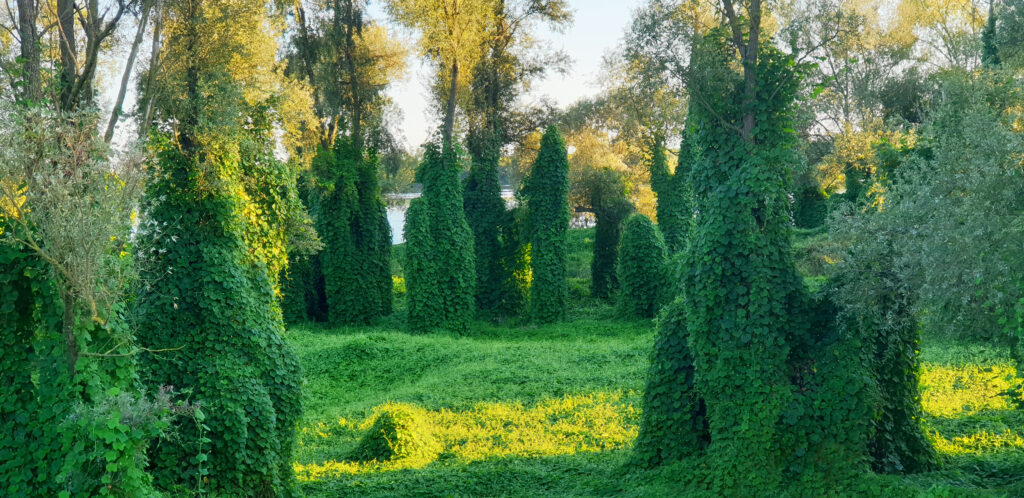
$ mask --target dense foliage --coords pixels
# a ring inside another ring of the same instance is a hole
[[[408,324],[413,331],[422,332],[437,329],[464,332],[474,312],[474,286],[476,278],[473,249],[473,235],[464,215],[461,187],[458,176],[458,155],[454,147],[448,146],[443,153],[437,144],[428,144],[416,177],[424,186],[422,197],[413,200],[407,212],[405,233],[406,243],[406,283],[408,291]]]
[[[567,198],[569,188],[568,181],[568,161],[565,143],[556,127],[552,126],[547,129],[541,142],[541,147],[532,171],[523,188],[526,203],[531,246],[532,281],[530,297],[531,319],[542,323],[559,321],[565,318],[568,294],[566,279],[566,235],[570,216]]]
[[[633,207],[627,198],[627,191],[624,179],[619,172],[609,169],[603,169],[590,172],[591,177],[600,177],[590,181],[591,186],[589,190],[590,204],[595,216],[595,231],[594,254],[591,267],[591,294],[596,297],[607,299],[615,294],[619,286],[617,267],[619,259],[619,243],[622,235],[623,221],[633,211]]]
[[[703,453],[711,439],[708,431],[704,401],[695,386],[695,368],[689,344],[686,302],[681,296],[662,309],[644,392],[642,415],[639,432],[632,457],[632,463],[645,468],[652,468],[668,464]]]
[[[662,453],[657,441],[669,448],[699,448],[692,434],[680,435],[674,429],[707,417],[709,442],[703,456],[709,472],[708,489],[718,493],[763,494],[793,481],[813,486],[819,479],[838,483],[865,470],[874,389],[867,355],[863,353],[864,330],[837,328],[831,304],[810,299],[793,265],[790,243],[787,163],[792,162],[792,100],[798,90],[801,67],[773,48],[761,47],[757,58],[743,69],[756,73],[756,78],[713,69],[691,80],[691,89],[709,105],[690,110],[699,158],[693,169],[693,186],[699,214],[684,269],[684,297],[686,305],[685,332],[662,331],[657,348],[674,350],[674,356],[657,350],[649,385],[660,388],[644,400],[653,410],[636,448],[639,462],[649,465],[682,456],[680,451]],[[719,32],[698,39],[692,63],[700,68],[728,68],[728,44]],[[693,391],[683,378],[666,381],[663,373],[686,367],[688,355],[693,357]],[[771,88],[772,99],[748,100],[751,79],[755,82],[754,96]],[[663,406],[686,403],[688,414],[669,415]],[[722,81],[731,81],[731,93],[717,94]],[[748,113],[756,113],[757,127],[749,128]],[[690,402],[694,392],[704,404]],[[688,335],[688,349],[679,341]]]
[[[322,267],[328,322],[336,324],[364,324],[391,313],[392,305],[390,263],[391,234],[376,178],[376,162],[363,157],[344,140],[340,140],[333,150],[322,149],[314,161],[314,170],[317,174],[318,184],[312,207],[317,229],[324,243],[324,249],[318,257]]]
[[[630,217],[625,221],[619,250],[618,277],[620,288],[617,301],[620,313],[628,317],[643,318],[654,318],[671,294],[672,289],[665,245],[661,235],[650,219],[640,213]]]
[[[669,172],[664,145],[660,139],[655,141],[651,155],[650,172],[651,186],[657,196],[657,218],[658,226],[665,239],[665,245],[671,254],[681,253],[687,246],[693,222],[692,192],[690,185],[690,171],[696,159],[692,137],[684,133],[677,164],[674,172]]]
[[[471,137],[469,150],[472,158],[470,171],[465,181],[463,197],[463,205],[467,221],[474,235],[474,247],[476,266],[476,281],[475,285],[476,309],[483,314],[493,314],[501,310],[506,281],[509,276],[502,263],[503,246],[510,242],[501,238],[501,224],[506,215],[505,203],[502,198],[498,172],[500,157],[500,148],[496,142],[497,138],[489,135],[485,137]]]
[[[301,413],[301,380],[296,357],[282,338],[283,327],[265,265],[247,259],[238,212],[240,201],[231,192],[238,179],[238,165],[229,158],[206,159],[220,163],[201,163],[170,148],[160,152],[159,168],[146,194],[145,211],[148,222],[140,233],[140,258],[154,280],[139,295],[139,341],[149,349],[166,351],[143,357],[143,380],[155,389],[169,384],[189,394],[192,403],[201,405],[208,418],[186,420],[175,425],[180,437],[155,447],[151,456],[155,480],[162,488],[192,487],[198,482],[208,489],[227,493],[242,487],[262,496],[287,493],[292,485],[291,457],[295,424]],[[196,183],[194,178],[203,172],[211,183]]]

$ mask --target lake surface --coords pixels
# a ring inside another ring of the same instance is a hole
[[[412,199],[420,197],[421,193],[405,193],[401,194],[387,194],[383,195],[387,208],[387,217],[391,228],[393,244],[401,244],[405,242],[404,233],[406,214]],[[594,226],[595,220],[593,214],[589,212],[574,212],[570,221],[570,228],[588,228]],[[516,204],[514,193],[511,189],[503,189],[500,194],[505,201],[507,208],[513,208]]]
[[[383,196],[387,207],[387,217],[391,228],[393,244],[400,244],[404,243],[404,229],[407,211],[412,199],[420,197],[421,193],[405,193],[401,194],[386,194]],[[512,207],[515,203],[514,191],[510,189],[503,189],[500,194],[505,201],[507,207]]]

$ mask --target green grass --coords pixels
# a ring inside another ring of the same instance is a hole
[[[580,319],[566,324],[537,327],[501,327],[478,322],[465,338],[447,335],[415,336],[391,329],[292,329],[289,336],[299,353],[306,375],[306,413],[300,432],[297,465],[304,490],[312,496],[592,496],[603,495],[656,496],[674,489],[671,472],[631,473],[622,470],[639,420],[640,399],[653,333],[651,324]],[[877,478],[903,492],[925,496],[1024,496],[1024,418],[1001,393],[1017,383],[1007,350],[982,344],[962,345],[936,339],[925,341],[922,351],[922,397],[928,428],[943,460],[943,469],[906,478]],[[445,448],[436,459],[412,467],[402,462],[353,463],[349,457],[382,408],[390,403],[412,405],[434,426]]]
[[[288,333],[305,369],[305,415],[300,427],[295,466],[304,492],[310,496],[681,496],[690,488],[682,479],[692,478],[699,462],[684,462],[653,472],[631,471],[625,464],[638,427],[642,392],[655,332],[651,322],[616,322],[610,305],[589,298],[589,268],[593,229],[570,231],[569,274],[573,297],[569,323],[537,327],[513,320],[499,325],[477,321],[466,335],[411,335],[402,331],[402,310],[373,327],[330,329],[315,326],[295,327]],[[922,343],[922,398],[927,428],[943,462],[941,470],[907,477],[866,475],[853,492],[837,492],[836,496],[867,494],[873,496],[1024,496],[1024,416],[1002,392],[1019,385],[1008,348],[988,343],[966,343],[929,335]],[[407,435],[414,446],[423,441],[430,450],[412,457],[368,462],[355,457],[357,447],[384,413],[404,414],[413,433]],[[797,249],[809,259],[822,244],[818,233],[798,233]]]

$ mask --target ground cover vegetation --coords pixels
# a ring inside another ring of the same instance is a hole
[[[256,2],[238,0],[15,0],[0,23],[0,359],[0,494],[16,496],[834,496],[1024,496],[1024,282],[1021,278],[1024,100],[1020,1],[852,0],[768,3],[757,0],[648,0],[641,3],[601,69],[601,91],[562,109],[529,95],[534,83],[569,68],[567,54],[551,49],[539,34],[572,26],[572,2],[562,0],[315,0]],[[404,77],[415,56],[426,62],[436,133],[415,151],[405,145],[388,88]],[[404,213],[403,244],[395,246],[383,192],[419,194]],[[124,64],[118,86],[104,93],[107,68]]]

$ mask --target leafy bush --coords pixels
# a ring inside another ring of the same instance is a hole
[[[412,201],[408,210],[405,228],[406,250],[405,275],[408,294],[408,324],[413,331],[422,332],[434,329],[445,329],[460,332],[466,331],[474,309],[474,286],[476,278],[473,249],[473,235],[466,221],[462,203],[461,187],[458,178],[458,155],[453,146],[447,146],[443,154],[437,144],[428,144],[417,175],[424,187],[423,196]]]
[[[420,468],[436,459],[442,448],[435,436],[429,415],[421,408],[409,404],[389,403],[378,407],[375,411],[374,422],[352,454],[352,460],[366,462],[370,461],[400,463],[405,467]]]
[[[668,265],[665,245],[659,232],[650,219],[641,214],[636,214],[626,220],[621,242],[618,269],[621,290],[618,295],[618,311],[627,317],[653,318],[671,294],[670,274]]]
[[[531,259],[533,274],[530,298],[531,316],[533,320],[543,323],[560,321],[565,318],[567,301],[566,266],[566,234],[570,217],[568,199],[569,188],[567,151],[565,143],[556,127],[550,126],[541,140],[541,147],[531,173],[523,186],[528,212],[528,222],[531,244]]]

